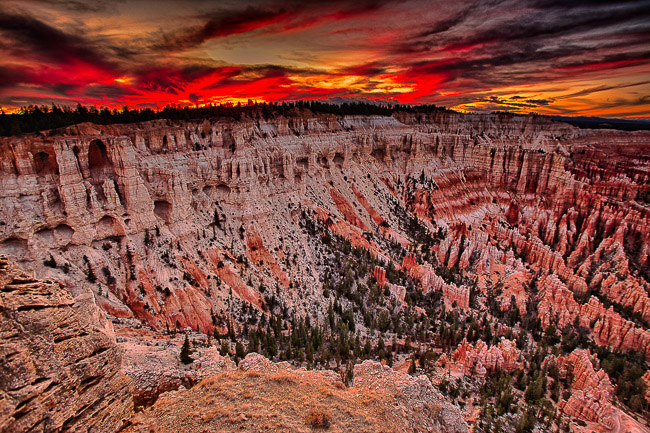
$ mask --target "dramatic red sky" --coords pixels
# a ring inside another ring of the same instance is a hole
[[[363,98],[414,103],[433,103],[462,110],[483,111],[504,110],[550,114],[650,118],[650,1],[525,0],[517,1],[405,1],[212,0],[0,0],[0,106],[7,110],[30,104],[45,104],[148,107],[160,107],[169,103],[196,104],[254,100],[277,101],[300,99]]]

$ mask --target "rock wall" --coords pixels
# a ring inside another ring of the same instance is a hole
[[[75,301],[61,284],[52,280],[37,280],[22,271],[5,256],[0,256],[0,351],[3,361],[0,367],[0,430],[8,432],[32,431],[117,432],[132,413],[133,406],[131,381],[120,371],[121,357],[111,325],[94,303],[92,296],[83,296]]]

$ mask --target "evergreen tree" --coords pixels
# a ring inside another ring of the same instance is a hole
[[[241,342],[237,342],[235,348],[235,352],[236,360],[242,359],[246,356],[246,352],[244,347],[242,343]]]
[[[228,342],[225,338],[223,341],[222,339],[221,346],[219,351],[221,355],[221,356],[225,356],[229,354],[230,347]]]
[[[193,360],[191,357],[192,349],[191,351],[189,340],[187,335],[186,333],[184,342],[180,352],[180,361],[185,364],[189,364],[193,362]]]

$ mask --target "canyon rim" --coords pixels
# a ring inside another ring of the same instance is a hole
[[[6,0],[0,7],[0,310],[0,432],[264,432],[637,433],[650,432],[650,146],[647,24],[650,8],[646,1],[604,3],[515,0],[508,2],[296,2],[292,0],[227,2],[159,0],[83,1]]]

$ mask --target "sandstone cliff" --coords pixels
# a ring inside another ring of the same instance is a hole
[[[561,356],[555,361],[560,369],[560,374],[566,377],[569,371],[573,378],[570,385],[572,393],[568,399],[560,401],[559,408],[568,415],[588,421],[595,421],[609,429],[614,428],[615,424],[614,416],[617,409],[612,404],[614,393],[614,388],[608,376],[602,369],[596,370],[592,363],[592,356],[587,350],[576,350],[566,357]]]

